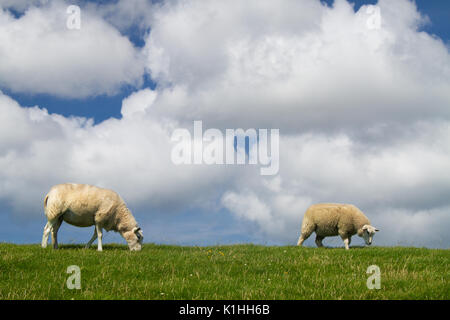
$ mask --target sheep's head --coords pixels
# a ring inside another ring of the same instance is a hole
[[[142,229],[138,227],[135,227],[131,230],[123,233],[123,236],[127,242],[129,247],[130,251],[138,251],[142,249],[143,238],[143,234]]]
[[[362,228],[363,233],[362,234],[363,239],[364,239],[366,244],[369,245],[371,245],[375,232],[376,232],[380,231],[376,228],[370,225],[364,225]]]

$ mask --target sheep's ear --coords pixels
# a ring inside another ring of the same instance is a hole
[[[379,229],[375,228],[375,232],[381,231]]]

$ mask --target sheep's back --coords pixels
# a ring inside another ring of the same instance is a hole
[[[113,207],[118,205],[121,201],[120,197],[114,191],[84,184],[61,184],[53,187],[48,194],[49,198],[48,203],[49,206],[58,206],[59,211],[63,212],[70,211],[78,215],[91,214],[98,212],[103,212],[110,211]]]
[[[338,235],[340,231],[346,233],[356,233],[355,220],[363,213],[353,205],[341,204],[323,203],[325,204],[317,204],[310,207],[306,213],[308,219],[316,225],[316,234],[323,236],[331,236]]]

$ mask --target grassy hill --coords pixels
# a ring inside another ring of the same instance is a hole
[[[245,245],[202,247],[187,247],[146,244],[141,252],[129,252],[125,245],[104,245],[104,252],[96,252],[96,246],[85,250],[81,246],[63,245],[59,250],[43,249],[36,245],[19,245],[0,243],[0,299],[450,299],[449,268],[450,250],[395,247],[379,247],[353,248],[349,251],[339,248],[301,248],[293,246],[277,247]],[[69,265],[78,265],[81,270],[81,290],[69,290],[65,284],[70,275],[66,271]],[[381,272],[381,289],[368,290],[366,284],[369,275],[365,272],[370,265],[377,265]]]

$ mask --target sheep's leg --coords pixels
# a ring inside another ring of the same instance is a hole
[[[349,237],[343,239],[346,251],[347,250],[349,250],[349,245],[351,241]]]
[[[90,247],[90,246],[97,238],[97,231],[95,226],[93,235],[92,237],[88,243],[87,243],[85,247],[86,249]]]
[[[302,232],[300,236],[297,244],[298,246],[302,246],[303,242],[309,238],[309,236],[313,233],[311,232],[306,233]]]
[[[316,236],[315,242],[318,248],[319,247],[323,247],[322,241],[324,238],[324,237],[317,235]]]
[[[48,243],[49,234],[51,230],[51,228],[49,222],[47,222],[44,228],[42,240],[41,244],[42,248],[46,248]]]
[[[102,251],[102,229],[97,223],[95,226],[96,228],[98,240],[98,251]]]
[[[62,217],[59,217],[51,226],[51,232],[53,248],[56,249],[58,248],[57,235],[59,228],[61,225],[63,220]]]
[[[301,230],[301,234],[298,241],[297,245],[300,246],[302,245],[304,241],[308,239],[313,232],[314,232],[316,228],[315,224],[308,222],[310,221],[306,218],[303,219]]]
[[[49,234],[52,233],[52,244],[54,243],[53,228],[53,227],[57,222],[57,220],[49,220],[44,228],[44,232],[42,242],[41,244],[43,248],[45,248],[47,247]]]

